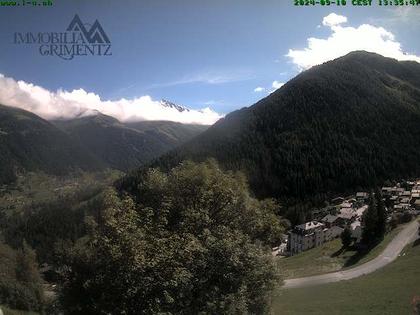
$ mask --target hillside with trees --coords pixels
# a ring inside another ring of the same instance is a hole
[[[340,193],[356,189],[373,187],[387,179],[408,178],[420,174],[420,85],[420,64],[412,61],[399,62],[370,52],[353,52],[343,57],[312,68],[302,73],[281,88],[252,106],[232,113],[219,121],[205,132],[186,144],[157,160],[153,165],[168,169],[186,159],[199,161],[212,157],[217,159],[225,169],[241,170],[248,176],[252,190],[260,197],[294,198],[300,200],[318,196],[321,201],[326,194]]]
[[[214,160],[200,164],[184,163],[166,174],[155,169],[145,170],[137,187],[119,186],[118,191],[108,190],[102,194],[96,211],[92,212],[88,220],[87,235],[62,253],[59,265],[64,270],[60,302],[66,313],[74,314],[264,314],[268,312],[270,296],[278,277],[270,247],[279,241],[283,228],[277,214],[278,206],[271,200],[259,201],[250,197],[244,176],[238,173],[224,173]]]
[[[20,251],[30,247],[37,251],[37,261],[32,255],[34,264],[47,265],[49,269],[46,279],[57,284],[58,302],[49,306],[54,314],[61,312],[68,314],[145,314],[164,313],[193,314],[268,313],[272,290],[279,282],[279,274],[271,253],[272,246],[277,245],[284,231],[284,223],[278,215],[280,206],[272,199],[258,200],[252,197],[245,176],[238,172],[224,172],[213,159],[202,163],[185,162],[167,173],[154,169],[145,169],[134,187],[126,181],[119,180],[114,187],[87,185],[48,201],[40,200],[8,214],[4,211],[0,216],[0,227],[4,241],[11,251]],[[8,306],[27,310],[35,308],[30,304],[20,306],[12,301],[4,300]],[[13,293],[13,288],[5,287],[4,295]],[[46,309],[41,300],[36,309]],[[25,303],[31,303],[31,296],[23,298]]]
[[[15,108],[0,105],[0,184],[13,182],[16,178],[16,174],[26,171],[42,171],[46,173],[57,175],[65,175],[78,170],[88,170],[92,171],[101,170],[104,166],[103,164],[69,137],[66,133],[60,130],[51,123],[27,111]]]
[[[27,245],[23,244],[22,248],[15,250],[0,241],[0,303],[14,308],[35,311],[41,311],[43,308],[44,298],[44,294],[42,286],[42,281],[38,269],[35,252]]]
[[[95,115],[68,120],[54,121],[54,124],[70,135],[73,140],[79,143],[88,152],[89,152],[108,167],[122,171],[126,171],[140,166],[186,142],[207,129],[209,127],[204,125],[184,124],[168,121],[144,121],[127,123],[123,123],[112,117],[99,113]]]
[[[204,125],[184,124],[168,121],[145,121],[126,123],[121,123],[115,118],[98,113],[94,115],[50,122],[30,112],[17,108],[0,105],[0,184],[8,184],[16,181],[17,177],[28,172],[41,172],[51,175],[67,176],[82,172],[92,172],[101,171],[107,168],[126,172],[131,169],[141,166],[174,148],[188,141],[208,128]]]

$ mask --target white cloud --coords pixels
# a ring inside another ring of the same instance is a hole
[[[334,14],[336,13],[332,13],[327,16],[323,18],[322,24],[325,26],[330,26],[330,27],[342,24],[347,22],[348,21],[347,17],[340,15]]]
[[[0,74],[0,104],[21,108],[32,112],[46,119],[67,119],[90,114],[96,110],[108,115],[112,116],[122,121],[159,120],[166,120],[184,123],[212,124],[223,116],[207,107],[200,110],[191,110],[181,112],[173,108],[163,106],[160,101],[155,101],[149,96],[143,96],[132,99],[121,99],[116,101],[102,100],[99,95],[87,92],[82,89],[70,91],[60,90],[53,92],[36,85],[22,81],[16,81],[12,78],[6,77]]]
[[[207,106],[212,106],[218,104],[216,103],[220,103],[223,101],[218,101],[218,102],[214,100],[209,100],[202,103],[203,104]]]
[[[236,82],[245,81],[253,78],[254,76],[251,71],[247,70],[227,70],[223,71],[210,71],[198,73],[190,74],[184,76],[178,79],[172,81],[154,84],[148,87],[152,89],[155,88],[168,87],[181,85],[192,84],[204,84],[215,85]]]
[[[267,87],[258,87],[254,89],[255,94],[256,93],[259,93],[264,92],[271,93],[278,89],[282,87],[285,83],[284,83],[276,80],[272,82],[271,86],[266,88]]]
[[[277,81],[273,81],[272,83],[272,87],[275,91],[276,90],[282,87],[285,83]]]
[[[340,16],[331,14],[323,19],[323,24],[331,29],[331,35],[326,39],[310,37],[307,41],[307,47],[303,49],[299,50],[290,49],[286,56],[291,58],[292,62],[298,66],[301,71],[308,68],[345,55],[356,50],[363,50],[380,54],[386,57],[390,57],[400,60],[412,60],[420,62],[420,56],[408,53],[403,50],[402,46],[395,38],[394,34],[388,31],[384,28],[368,24],[363,24],[357,27],[343,26],[341,24],[346,22],[347,18]]]
[[[400,7],[390,9],[390,10],[394,15],[394,19],[398,21],[399,23],[403,23],[418,24],[420,21],[420,11],[418,10],[413,10],[413,8],[409,6],[398,6]]]
[[[381,17],[377,18],[373,18],[369,19],[374,23],[384,24],[390,27],[394,27],[404,25],[405,28],[410,27],[414,28],[418,26],[420,22],[420,10],[413,10],[413,8],[409,6],[401,6],[397,7],[391,8],[386,9],[384,13]]]

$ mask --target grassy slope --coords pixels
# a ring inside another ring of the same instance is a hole
[[[350,268],[368,261],[374,258],[384,250],[386,246],[403,227],[402,225],[386,235],[383,241],[374,248],[366,255],[362,257],[357,256],[357,252],[353,250],[348,250],[340,253],[341,245],[341,240],[337,239],[305,252],[298,255],[286,258],[279,258],[278,264],[281,272],[284,279],[301,277],[314,275],[336,271],[345,268]]]
[[[411,302],[414,296],[420,296],[420,242],[418,241],[413,245],[409,245],[403,252],[402,256],[386,267],[373,273],[356,279],[319,286],[315,288],[305,288],[285,290],[279,289],[273,299],[273,314],[376,314],[380,315],[391,314],[412,314]]]

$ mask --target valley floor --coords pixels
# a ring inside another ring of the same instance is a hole
[[[273,308],[274,314],[382,314],[412,314],[413,307],[412,302],[416,297],[420,297],[420,241],[418,240],[405,248],[398,259],[383,268],[368,275],[362,276],[356,279],[334,283],[326,284],[315,287],[288,289],[278,289],[273,300]]]
[[[366,262],[378,256],[392,240],[404,227],[404,225],[402,225],[389,232],[382,241],[365,255],[360,255],[355,249],[350,249],[343,251],[341,241],[340,239],[336,239],[320,246],[294,256],[281,258],[278,258],[278,264],[283,279],[297,278],[322,274],[336,271],[357,266]]]
[[[353,268],[369,261],[377,257],[389,244],[408,224],[403,224],[387,233],[382,241],[368,252],[362,253],[353,248],[343,250],[340,238],[336,239],[294,256],[288,257],[278,257],[278,265],[283,279],[288,279],[312,276]]]

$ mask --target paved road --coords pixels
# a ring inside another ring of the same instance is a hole
[[[392,240],[381,254],[372,260],[354,268],[342,271],[336,272],[315,276],[285,280],[283,288],[293,288],[304,287],[327,283],[336,282],[343,280],[347,280],[359,277],[360,276],[371,273],[395,260],[406,245],[416,240],[418,236],[418,226],[417,219],[408,225]]]

